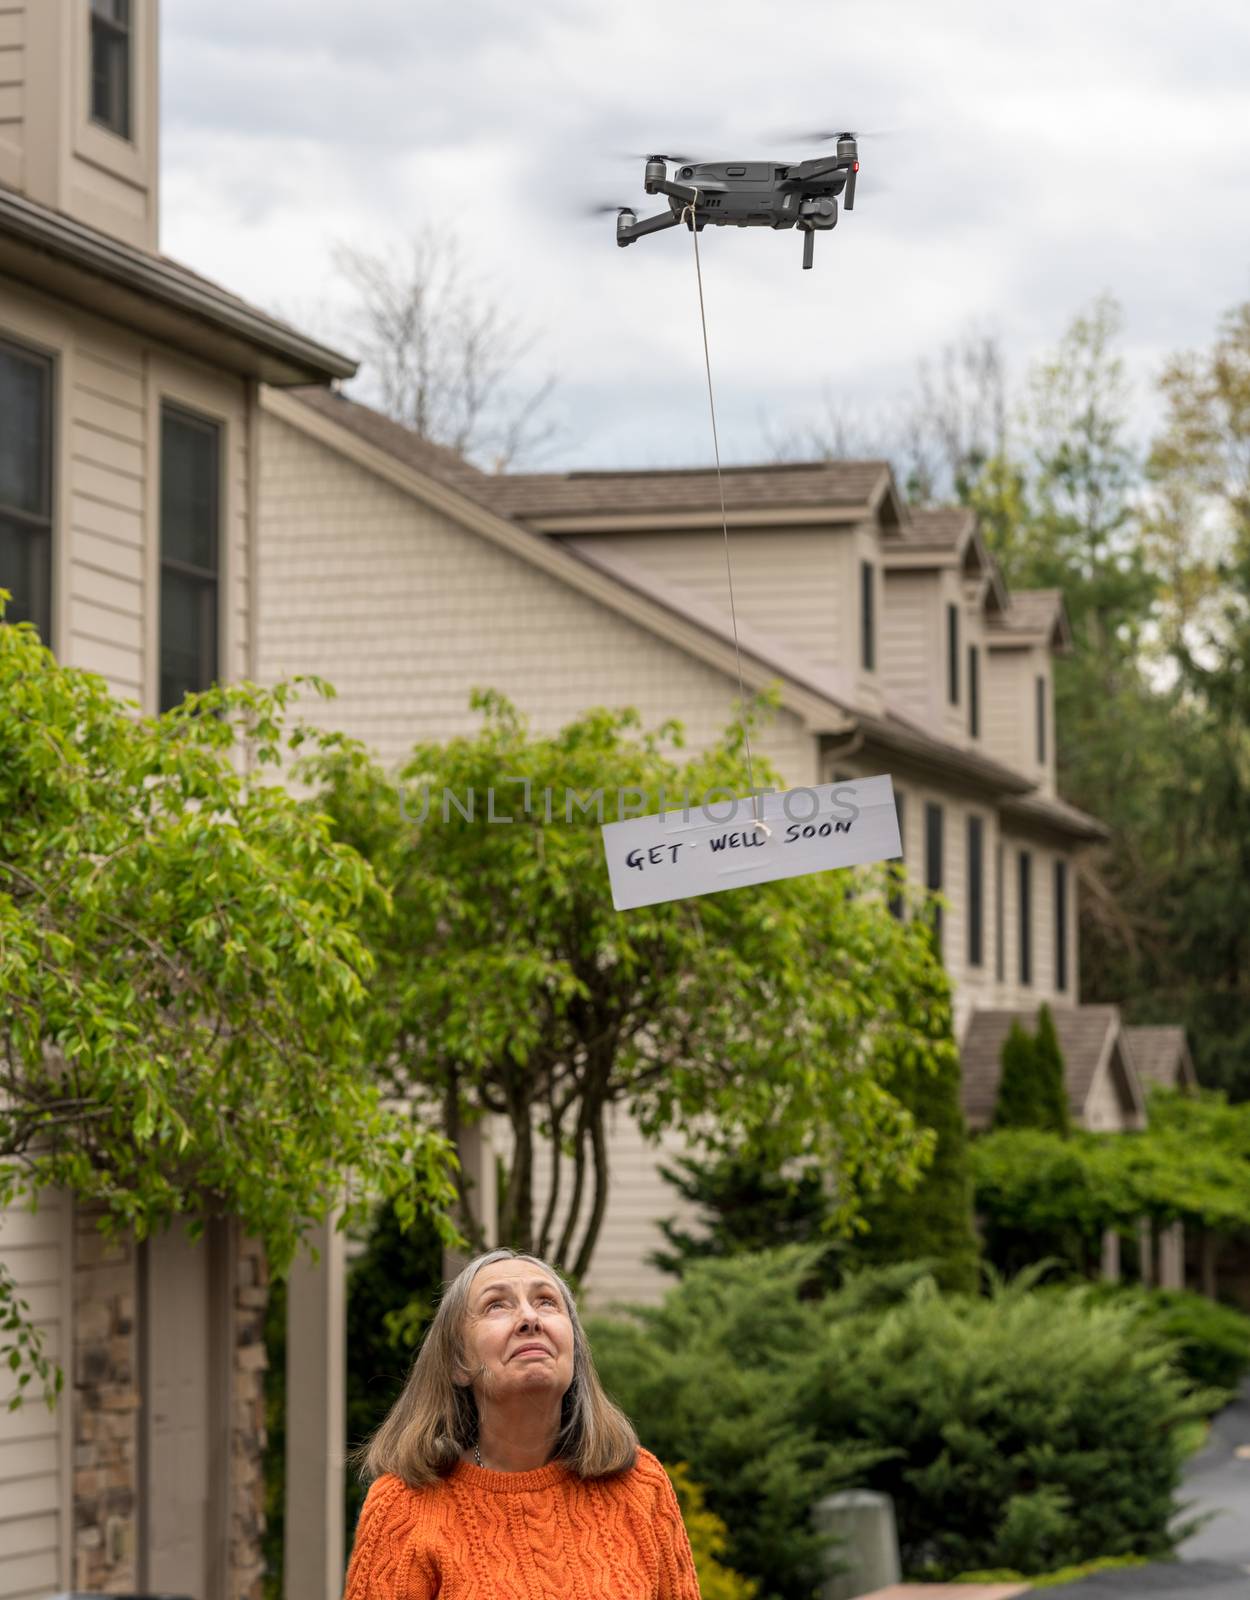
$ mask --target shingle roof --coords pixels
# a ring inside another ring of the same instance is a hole
[[[536,474],[503,474],[491,480],[495,507],[505,514],[525,520],[603,514],[651,514],[719,511],[720,505],[715,468]],[[840,461],[725,468],[723,475],[726,509],[731,512],[830,506],[860,507],[870,504],[889,474],[885,461]]]
[[[1102,822],[1062,799],[1033,793],[1016,796],[1004,802],[1004,812],[1026,822],[1036,822],[1072,836],[1092,842],[1103,842],[1110,838],[1110,831]]]
[[[1032,590],[1011,590],[1007,608],[989,618],[988,625],[991,633],[1050,637],[1057,631],[1061,642],[1070,643],[1062,592],[1056,588]]]
[[[944,549],[952,549],[976,529],[975,514],[969,508],[960,506],[926,508],[912,507],[908,513],[908,522],[900,531],[900,541],[906,547]]]
[[[1014,1021],[1033,1031],[1036,1025],[1036,1009],[980,1009],[971,1015],[961,1048],[963,1109],[970,1129],[985,1129],[993,1117],[1001,1074],[1001,1051]],[[1088,1005],[1072,1007],[1055,1007],[1052,1012],[1065,1064],[1065,1079],[1070,1113],[1075,1120],[1081,1120],[1096,1073],[1112,1036],[1120,1032],[1120,1013],[1113,1005]]]
[[[1184,1027],[1176,1025],[1130,1026],[1124,1030],[1138,1075],[1141,1080],[1171,1088],[1197,1086]]]
[[[454,451],[421,438],[413,430],[373,409],[338,393],[319,388],[300,388],[289,391],[292,397],[383,451],[419,471],[485,505],[492,505],[486,493],[492,479]]]

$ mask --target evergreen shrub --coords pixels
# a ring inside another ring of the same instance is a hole
[[[1108,1283],[1091,1287],[1090,1297],[1098,1303],[1122,1304],[1136,1311],[1153,1334],[1174,1344],[1177,1365],[1195,1385],[1213,1391],[1213,1398],[1221,1403],[1232,1396],[1250,1370],[1250,1316],[1190,1291],[1157,1289]]]
[[[1005,1568],[1038,1573],[1099,1558],[1168,1556],[1185,1530],[1172,1527],[1182,1466],[1194,1426],[1210,1402],[1174,1368],[1169,1347],[1126,1306],[1094,1304],[1084,1293],[1034,1289],[1029,1278],[980,1298],[943,1294],[924,1267],[908,1264],[856,1273],[838,1291],[812,1297],[808,1278],[816,1252],[795,1249],[692,1265],[661,1307],[637,1310],[629,1321],[591,1321],[592,1342],[605,1382],[661,1459],[685,1462],[728,1531],[727,1562],[760,1584],[761,1599],[808,1600],[819,1575],[820,1552],[809,1522],[815,1500],[850,1484],[888,1492],[894,1500],[905,1569],[914,1578],[944,1579],[971,1569]]]

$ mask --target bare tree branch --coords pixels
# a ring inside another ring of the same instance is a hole
[[[432,229],[415,234],[404,247],[377,254],[342,245],[334,253],[336,268],[355,294],[352,322],[364,353],[364,379],[382,409],[425,439],[444,446],[492,471],[504,471],[547,450],[563,431],[550,408],[557,381],[550,374],[535,384],[525,377],[525,367],[534,350],[535,338],[470,279],[457,238]]]

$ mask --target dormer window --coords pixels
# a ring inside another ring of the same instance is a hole
[[[132,138],[132,66],[131,0],[91,0],[90,28],[91,90],[91,119],[126,141]]]
[[[947,686],[949,703],[953,706],[960,704],[960,660],[959,615],[958,607],[954,604],[947,604]]]

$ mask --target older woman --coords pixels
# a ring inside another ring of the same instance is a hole
[[[698,1600],[698,1583],[675,1495],[660,1462],[640,1447],[631,1425],[601,1388],[570,1290],[555,1270],[533,1257],[496,1249],[473,1260],[448,1287],[400,1397],[362,1454],[364,1473],[374,1480],[362,1510],[348,1572],[345,1600],[678,1600]]]

